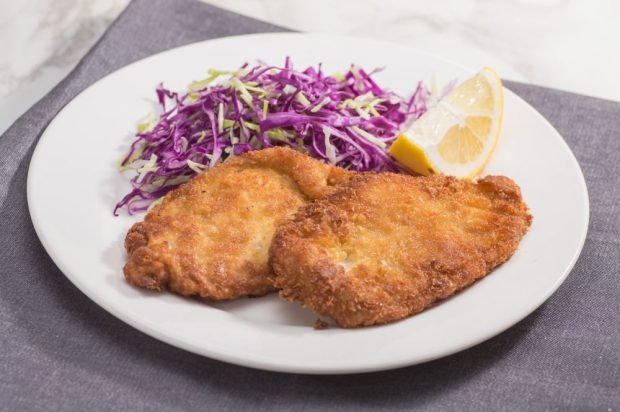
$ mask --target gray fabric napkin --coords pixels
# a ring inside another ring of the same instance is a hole
[[[620,104],[544,88],[508,82],[508,87],[526,99],[553,123],[573,149],[585,173],[591,199],[591,226],[584,250],[572,273],[558,291],[533,314],[503,334],[466,351],[431,363],[386,372],[344,376],[307,376],[272,373],[225,364],[176,349],[138,332],[99,308],[70,283],[47,256],[32,228],[26,204],[26,175],[33,148],[45,126],[72,97],[104,75],[131,62],[169,48],[196,41],[235,34],[281,30],[276,27],[188,0],[135,0],[71,74],[50,93],[20,118],[0,139],[0,409],[5,410],[178,410],[193,409],[226,410],[318,409],[345,410],[405,409],[438,410],[618,410],[620,406],[620,223]]]

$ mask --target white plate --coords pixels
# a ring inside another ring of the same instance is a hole
[[[381,83],[403,94],[412,91],[418,81],[435,79],[441,84],[455,78],[464,79],[473,72],[430,55],[398,45],[361,39],[305,34],[268,34],[224,38],[185,46],[138,61],[98,81],[70,102],[56,117],[40,139],[30,165],[28,180],[28,204],[36,232],[53,261],[80,290],[113,315],[142,331],[169,344],[219,360],[269,370],[308,373],[349,373],[387,369],[424,362],[463,350],[500,333],[532,312],[558,288],[573,266],[581,250],[588,228],[589,206],[585,181],[575,158],[559,134],[539,113],[510,91],[505,91],[504,129],[498,149],[485,173],[510,175],[519,185],[534,217],[533,226],[510,261],[461,294],[418,315],[390,325],[353,330],[333,328],[317,331],[311,327],[316,317],[300,307],[280,301],[276,295],[211,305],[167,294],[157,295],[128,286],[122,277],[124,235],[132,223],[143,217],[112,216],[113,205],[130,188],[126,177],[118,173],[114,163],[130,143],[136,123],[154,108],[154,87],[162,80],[169,87],[181,89],[190,81],[204,77],[207,67],[235,68],[247,61],[259,60],[280,65],[288,54],[298,68],[323,62],[326,73],[346,69],[352,61],[367,68],[386,67],[378,76]]]

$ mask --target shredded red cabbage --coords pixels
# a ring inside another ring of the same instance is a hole
[[[163,113],[140,124],[134,141],[121,161],[121,170],[133,169],[136,173],[130,180],[134,188],[115,205],[114,214],[118,215],[118,209],[127,206],[129,215],[146,210],[151,203],[194,176],[233,155],[274,146],[288,146],[328,163],[357,171],[403,171],[401,167],[386,151],[405,121],[415,120],[426,111],[430,90],[420,81],[409,100],[379,86],[371,76],[379,70],[368,73],[362,68],[353,66],[343,75],[327,76],[321,70],[321,66],[309,67],[302,71],[295,71],[288,57],[283,67],[260,65],[250,67],[246,64],[235,72],[209,70],[209,78],[190,84],[184,95],[171,91],[160,85],[156,91]]]

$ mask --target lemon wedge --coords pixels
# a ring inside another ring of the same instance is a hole
[[[501,80],[495,71],[485,67],[479,73],[460,84],[433,107],[408,127],[393,143],[388,150],[395,159],[415,172],[425,175],[436,173],[443,173],[459,177],[470,178],[477,176],[488,162],[495,148],[501,132],[503,109],[503,90]]]

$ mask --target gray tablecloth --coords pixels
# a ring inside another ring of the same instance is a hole
[[[105,312],[74,287],[53,264],[36,237],[28,215],[25,188],[28,165],[35,144],[43,129],[64,104],[86,87],[108,73],[138,59],[175,46],[227,35],[281,30],[276,27],[189,0],[135,0],[71,74],[50,93],[19,119],[0,139],[0,410],[162,410],[185,409],[231,410],[312,409],[349,410],[398,409],[445,410],[618,410],[620,406],[620,165],[620,104],[514,82],[507,85],[545,115],[567,140],[584,170],[591,197],[591,224],[584,250],[572,273],[558,291],[532,315],[504,333],[467,351],[430,363],[387,372],[345,376],[308,376],[273,373],[233,366],[181,351],[140,333]]]

